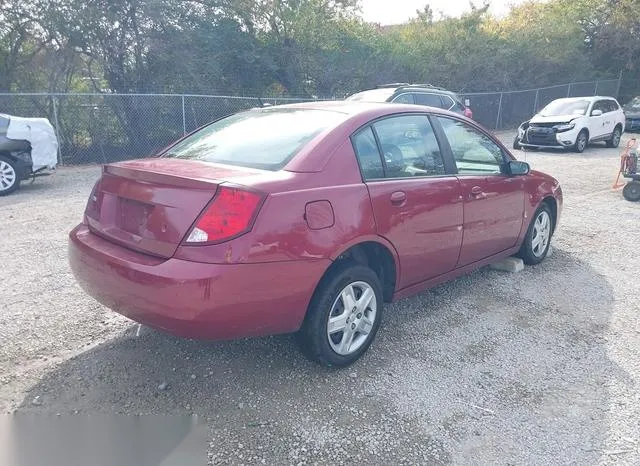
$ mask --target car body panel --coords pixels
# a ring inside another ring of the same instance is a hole
[[[440,178],[414,178],[378,181],[370,181],[366,183],[370,195],[376,222],[378,234],[385,238],[394,245],[402,265],[402,272],[398,286],[402,288],[450,271],[456,267],[462,241],[463,208],[461,197],[460,183],[454,175]],[[392,201],[394,194],[401,194],[404,200],[397,202]]]
[[[516,243],[522,227],[524,218],[524,181],[522,177],[510,177],[502,175],[489,176],[483,175],[465,175],[459,177],[461,185],[461,190],[464,201],[464,238],[457,266],[461,267],[477,261],[485,257],[494,255],[513,247]],[[479,188],[479,195],[472,192],[475,187]]]
[[[518,251],[535,210],[546,199],[554,199],[559,217],[562,206],[562,192],[556,179],[535,171],[523,176],[472,177],[453,174],[363,182],[350,137],[355,131],[378,118],[400,114],[441,114],[460,119],[485,134],[490,133],[465,117],[438,109],[416,109],[415,105],[310,103],[309,108],[336,108],[350,116],[312,141],[280,171],[248,169],[190,161],[159,159],[111,164],[104,168],[105,191],[151,204],[174,207],[183,202],[192,204],[181,213],[159,210],[161,219],[170,227],[170,248],[162,254],[111,238],[91,226],[91,196],[87,205],[87,219],[69,234],[69,259],[74,275],[85,291],[107,306],[136,321],[185,337],[212,339],[245,337],[297,331],[301,324],[317,285],[328,269],[352,247],[364,243],[375,243],[389,251],[396,269],[394,300],[412,294]],[[264,199],[248,233],[218,244],[186,245],[183,239],[200,211],[221,185],[261,193]],[[487,199],[465,200],[466,192],[481,183]],[[393,205],[392,195],[402,190],[406,201]],[[161,230],[152,228],[148,239],[162,241]],[[316,217],[309,218],[308,205],[322,206]],[[508,159],[515,159],[503,145],[493,137]],[[445,150],[443,156],[453,165],[452,154]]]

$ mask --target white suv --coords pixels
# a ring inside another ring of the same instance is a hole
[[[527,148],[571,148],[580,153],[584,151],[588,144],[592,142],[605,141],[608,147],[618,147],[623,132],[625,128],[625,115],[617,100],[611,97],[596,97],[587,97],[565,98],[555,100],[550,103],[528,121],[521,124],[513,144],[514,149]]]

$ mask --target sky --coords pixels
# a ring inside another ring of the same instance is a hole
[[[379,23],[383,25],[392,24],[397,24],[405,22],[410,18],[416,16],[416,10],[423,9],[426,4],[429,4],[436,18],[442,13],[447,16],[458,16],[470,10],[469,4],[469,0],[360,0],[364,20],[371,22]],[[491,0],[490,12],[496,15],[500,16],[508,12],[510,5],[516,5],[524,2],[524,0]],[[482,6],[483,0],[473,0],[475,5]]]

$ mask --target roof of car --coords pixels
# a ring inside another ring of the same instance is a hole
[[[591,102],[598,100],[615,100],[615,98],[610,96],[583,96],[581,97],[574,97],[560,98],[555,100],[558,101],[564,101],[568,102],[584,100]]]
[[[349,101],[345,100],[343,101],[314,101],[274,106],[268,108],[301,108],[323,110],[329,110],[352,115],[367,111],[386,110],[394,108],[402,110],[401,107],[407,107],[415,112],[417,107],[400,104],[395,104],[387,102],[377,102]]]

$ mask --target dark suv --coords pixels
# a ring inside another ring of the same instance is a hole
[[[473,112],[462,101],[458,95],[445,89],[427,84],[392,83],[378,86],[377,88],[356,93],[346,98],[345,100],[371,102],[387,102],[422,105],[432,107],[441,108],[462,114],[469,118],[473,118]]]

